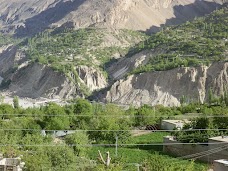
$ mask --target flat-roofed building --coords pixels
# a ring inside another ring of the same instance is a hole
[[[161,129],[166,130],[167,130],[182,129],[185,124],[190,123],[190,121],[186,120],[162,120],[161,125]]]
[[[219,160],[214,160],[213,165],[213,171],[228,171],[228,160],[226,159],[221,159]]]
[[[208,139],[208,144],[209,150],[213,150],[213,149],[217,151],[219,152],[212,154],[214,155],[209,156],[212,160],[216,160],[222,158],[228,159],[228,136],[216,136],[218,137],[213,137]]]
[[[198,157],[198,160],[211,163],[215,160],[224,159],[228,159],[228,136],[221,136],[213,137],[208,139],[208,144],[195,144],[194,146],[190,144],[178,144],[182,142],[177,141],[175,137],[173,136],[165,136],[163,141],[165,145],[163,147],[163,151],[177,156],[186,156],[194,154],[199,154]],[[225,171],[228,171],[228,167],[227,170]],[[202,155],[199,155],[201,154],[202,152]],[[191,159],[191,157],[188,158]]]
[[[0,156],[0,171],[22,171],[23,168],[25,164],[24,162],[21,162],[21,160],[18,156],[18,158],[3,158],[1,154]]]
[[[228,145],[228,136],[219,136],[215,137],[209,138],[209,142],[211,143],[215,143],[226,144]]]

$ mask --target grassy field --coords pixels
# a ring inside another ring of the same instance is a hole
[[[182,165],[184,169],[186,165],[190,165],[192,161],[177,159],[162,152],[162,146],[157,146],[147,145],[143,146],[142,144],[161,143],[163,142],[163,136],[168,135],[168,133],[153,133],[149,134],[136,137],[131,137],[133,138],[126,143],[132,145],[126,146],[118,147],[118,152],[116,157],[115,152],[115,147],[92,147],[88,155],[93,160],[97,160],[98,156],[98,151],[99,149],[104,156],[107,151],[109,151],[112,159],[112,163],[122,163],[125,167],[126,170],[138,170],[134,163],[142,164],[142,165],[146,164],[148,160],[154,161],[157,160],[162,163],[170,163],[170,162],[177,166]],[[194,163],[194,167],[196,171],[200,171],[207,170],[207,165],[202,163]],[[140,146],[135,144],[141,144]],[[159,168],[157,171],[160,171]],[[162,167],[161,171],[163,171]]]

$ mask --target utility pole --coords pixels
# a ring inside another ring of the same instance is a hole
[[[115,152],[116,158],[118,155],[118,136],[116,134],[116,142],[115,146],[116,144]]]

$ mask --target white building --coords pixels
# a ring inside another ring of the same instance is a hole
[[[24,162],[21,162],[21,158],[17,157],[19,158],[3,158],[1,154],[0,156],[0,171],[22,171],[23,168],[25,164]]]
[[[228,145],[228,136],[219,136],[215,137],[209,138],[209,143],[216,143],[214,144],[218,143],[221,143],[221,145],[225,145],[223,144]]]
[[[213,167],[213,171],[228,171],[228,160],[226,159],[221,159],[219,160],[214,160]]]
[[[161,125],[161,129],[166,130],[167,130],[182,129],[185,124],[190,123],[190,121],[186,120],[162,120]]]

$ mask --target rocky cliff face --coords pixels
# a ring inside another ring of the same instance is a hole
[[[64,73],[56,72],[48,66],[41,65],[37,63],[31,64],[27,58],[23,50],[21,50],[14,46],[9,45],[0,48],[0,84],[4,80],[10,80],[9,88],[8,91],[12,93],[21,97],[40,98],[38,97],[57,98],[70,98],[84,95],[81,86],[87,87],[90,92],[101,89],[107,86],[106,78],[105,78],[103,73],[96,69],[90,67],[84,66],[77,66],[76,69],[79,78],[77,80],[72,73],[72,79],[69,79]],[[73,78],[76,81],[72,81]]]
[[[156,0],[79,0],[29,0],[31,1],[23,0],[0,0],[0,30],[7,33],[14,32],[20,36],[30,34],[34,34],[47,28],[66,27],[81,28],[91,26],[110,28],[124,28],[136,30],[150,30],[157,31],[162,24],[178,24],[187,20],[190,20],[197,16],[201,16],[209,13],[226,1],[222,0]]]
[[[65,77],[65,75],[58,72],[54,72],[51,68],[37,64],[34,64],[26,66],[13,75],[11,83],[9,87],[9,91],[18,96],[23,97],[37,98],[41,97],[56,98],[70,98],[71,95],[76,95],[77,91],[77,87]]]
[[[99,71],[93,68],[86,66],[78,66],[77,68],[77,72],[82,83],[88,87],[91,92],[95,90],[98,90],[106,87],[107,86],[107,82],[106,79],[103,74]]]
[[[0,52],[0,74],[6,73],[9,69],[13,68],[14,64],[15,56],[16,58],[17,49],[16,47],[9,45],[1,47]]]
[[[77,69],[79,77],[80,82],[75,82],[69,79],[65,74],[55,71],[49,67],[35,63],[34,64],[30,64],[20,69],[14,73],[11,77],[11,82],[8,90],[14,94],[23,97],[35,98],[44,97],[52,99],[69,99],[74,98],[78,96],[84,96],[83,92],[81,89],[82,84],[87,87],[88,87],[88,91],[92,91],[104,88],[107,84],[106,80],[102,74],[98,71],[94,69],[83,66],[78,67]]]
[[[152,50],[145,50],[130,57],[127,57],[119,59],[119,60],[107,69],[108,72],[111,78],[115,80],[122,78],[128,73],[133,70],[142,65],[142,66],[146,64],[152,56],[155,56],[160,53],[160,51],[156,49],[156,51]]]
[[[207,95],[210,88],[218,95],[221,95],[228,87],[228,62],[218,62],[220,63],[215,63],[208,67],[206,66],[197,67],[179,68],[167,71],[154,72],[146,73],[138,75],[130,76],[128,78],[119,80],[113,84],[109,91],[105,92],[104,99],[110,102],[125,104],[132,104],[138,106],[145,104],[154,105],[158,104],[162,104],[166,106],[175,106],[180,105],[180,100],[182,96],[186,97],[187,101],[196,100],[203,102],[207,101],[208,97]]]

